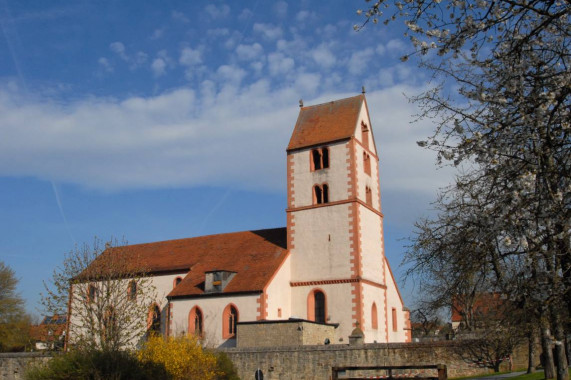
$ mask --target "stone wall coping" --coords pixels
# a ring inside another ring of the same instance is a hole
[[[280,347],[253,347],[231,348],[218,349],[227,353],[258,352],[278,352],[282,351],[286,352],[297,351],[346,351],[359,350],[382,349],[401,349],[405,348],[414,349],[432,349],[440,347],[452,347],[467,343],[465,341],[445,341],[441,342],[426,342],[404,343],[369,343],[356,346],[352,346],[348,344],[313,345],[284,346]]]
[[[52,357],[56,355],[56,353],[47,351],[45,352],[37,351],[35,352],[12,352],[0,353],[0,358],[23,358],[44,357]]]
[[[337,323],[321,323],[304,319],[290,318],[291,319],[277,320],[265,320],[249,321],[237,322],[237,325],[244,325],[267,324],[276,324],[297,323],[306,323],[327,326],[332,326],[336,328],[340,325]]]

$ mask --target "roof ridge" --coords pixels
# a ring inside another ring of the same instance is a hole
[[[317,104],[300,107],[301,110],[317,107],[322,106],[333,103],[344,101],[350,99],[358,98],[359,97],[363,97],[364,99],[364,94],[359,94],[359,95],[347,97],[346,98],[338,99]]]
[[[162,243],[166,243],[180,241],[185,241],[193,239],[212,237],[226,235],[231,235],[250,232],[251,233],[255,233],[263,231],[268,231],[281,229],[285,229],[287,227],[276,227],[272,228],[269,228],[253,230],[234,231],[232,232],[217,233],[208,235],[201,235],[189,237],[165,240],[150,242],[132,244],[128,244],[123,246],[113,247],[115,248],[128,247],[132,247],[148,245],[153,245]]]

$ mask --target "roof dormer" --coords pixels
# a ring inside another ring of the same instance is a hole
[[[205,293],[216,293],[223,292],[224,289],[233,278],[236,274],[236,272],[229,271],[223,270],[214,270],[212,271],[205,272],[205,287],[204,289]]]

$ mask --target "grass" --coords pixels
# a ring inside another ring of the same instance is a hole
[[[530,374],[525,373],[523,374],[518,376],[510,377],[509,380],[545,380],[544,372],[542,371],[538,371]],[[497,373],[493,373],[477,376],[468,376],[466,377],[454,378],[454,380],[459,380],[469,378],[480,378],[484,379],[487,377],[495,376],[508,373],[510,372],[499,372]],[[571,374],[570,372],[569,380],[571,380]]]
[[[512,378],[512,379],[523,380],[541,380],[545,379],[545,377],[543,371],[538,371],[540,372],[537,372],[529,374],[525,374],[518,376]],[[569,378],[571,380],[571,372]]]

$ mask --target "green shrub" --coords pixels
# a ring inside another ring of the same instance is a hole
[[[88,350],[75,350],[64,354],[56,356],[45,365],[32,368],[27,372],[25,378],[28,380],[134,380],[169,379],[168,375],[163,367],[154,363],[142,363],[131,352],[119,352]]]
[[[216,355],[216,368],[217,375],[216,380],[240,380],[235,367],[233,363],[227,355],[223,352],[217,352]]]

